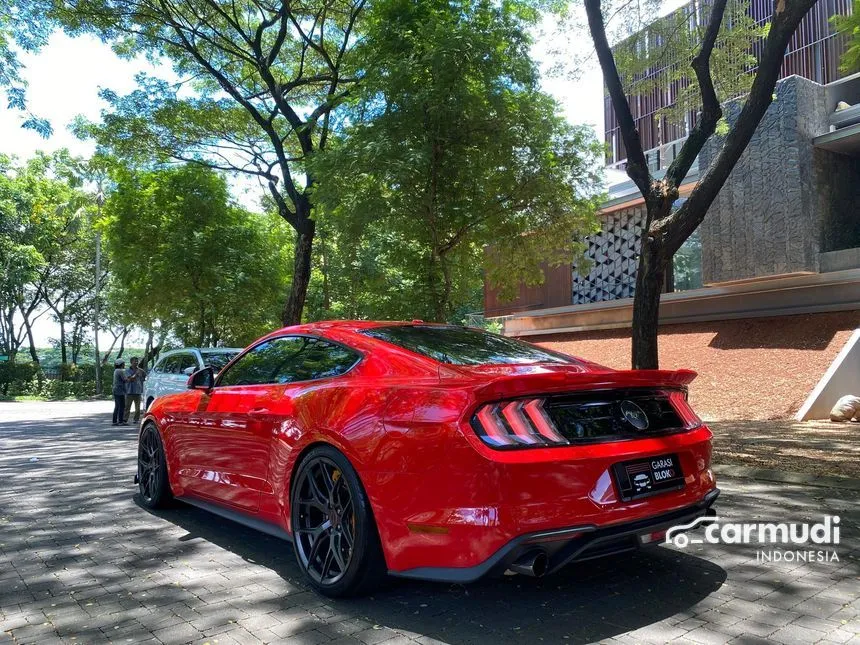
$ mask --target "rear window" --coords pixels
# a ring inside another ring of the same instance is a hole
[[[528,343],[470,328],[448,326],[397,325],[363,330],[363,334],[385,341],[444,363],[458,365],[519,364],[551,363],[562,364],[570,364],[578,362],[571,357],[540,348]]]

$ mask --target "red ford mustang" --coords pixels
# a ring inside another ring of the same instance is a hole
[[[158,508],[173,497],[292,541],[299,565],[315,588],[332,597],[366,591],[387,575],[464,583],[505,569],[537,577],[577,561],[630,550],[661,540],[666,528],[709,515],[718,493],[710,466],[712,434],[687,404],[686,386],[696,375],[690,371],[618,371],[522,342],[468,328],[429,324],[343,321],[310,324],[282,329],[255,342],[214,377],[210,368],[193,374],[187,391],[157,399],[145,417],[139,437],[138,484],[144,504]]]

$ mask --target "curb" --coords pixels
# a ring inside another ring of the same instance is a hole
[[[755,467],[727,464],[722,464],[711,467],[717,475],[791,484],[796,484],[856,491],[860,491],[860,479],[841,476],[821,476],[795,472],[764,469]]]

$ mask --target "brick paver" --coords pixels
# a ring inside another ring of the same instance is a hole
[[[685,642],[694,643],[860,643],[860,565],[857,534],[860,504],[856,490],[724,478],[718,511],[728,521],[760,520],[781,521],[818,520],[823,512],[841,515],[840,563],[757,563],[753,547],[701,545],[682,550],[662,546],[629,556],[573,565],[559,575],[537,580],[508,576],[465,587],[400,581],[368,598],[334,602],[312,593],[303,583],[288,544],[186,506],[153,514],[134,502],[135,430],[109,426],[109,403],[10,404],[0,403],[0,642],[244,643],[273,642],[347,645],[469,643]]]

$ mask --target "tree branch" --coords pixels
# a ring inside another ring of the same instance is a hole
[[[585,7],[588,19],[589,27],[604,77],[618,120],[627,155],[627,173],[637,186],[645,199],[649,200],[651,189],[651,177],[638,131],[636,127],[611,48],[607,39],[601,8],[601,0],[585,0]]]
[[[722,110],[715,89],[710,70],[711,55],[723,21],[727,0],[714,0],[705,35],[699,52],[693,59],[691,65],[696,75],[699,84],[702,101],[702,109],[700,117],[681,149],[678,155],[669,166],[664,180],[669,190],[676,192],[705,143],[715,132],[717,123],[722,116]]]
[[[670,257],[698,227],[752,138],[773,99],[773,93],[782,66],[785,50],[799,23],[815,4],[817,0],[777,0],[773,18],[749,95],[722,147],[707,172],[694,189],[682,207],[658,223],[657,232],[665,241],[665,249]]]

